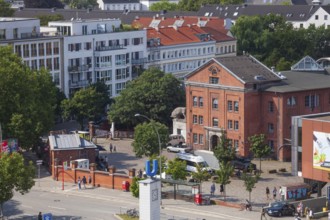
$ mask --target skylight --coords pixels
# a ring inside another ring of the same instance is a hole
[[[302,71],[324,71],[324,68],[319,65],[314,59],[309,56],[305,56],[305,57],[291,67],[291,70]]]

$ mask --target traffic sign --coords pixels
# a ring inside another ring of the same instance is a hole
[[[47,214],[43,214],[43,220],[52,220],[52,214],[50,213],[45,213]]]
[[[42,165],[43,161],[44,160],[37,160],[36,163],[38,165]]]

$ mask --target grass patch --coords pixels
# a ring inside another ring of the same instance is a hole
[[[122,218],[122,220],[139,220],[139,218],[137,217],[131,217],[125,214],[117,214],[118,216]]]

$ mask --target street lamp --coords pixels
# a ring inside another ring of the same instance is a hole
[[[156,133],[158,138],[159,150],[159,160],[160,164],[159,168],[160,174],[160,182],[162,178],[161,174],[162,176],[162,168],[161,155],[162,151],[161,146],[160,137],[157,127],[152,123],[153,129],[154,129]],[[134,117],[143,117],[149,121],[151,122],[153,121],[150,118],[144,115],[138,113],[134,115],[136,116]]]

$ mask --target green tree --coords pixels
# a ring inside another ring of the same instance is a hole
[[[219,164],[226,164],[231,161],[235,158],[235,150],[232,146],[231,148],[229,140],[227,137],[227,132],[224,130],[221,131],[221,136],[219,142],[219,144],[213,149],[214,155],[218,160]]]
[[[108,99],[108,94],[107,90],[97,84],[89,86],[85,89],[82,89],[76,92],[71,99],[66,99],[62,101],[61,105],[63,110],[63,114],[64,118],[68,118],[71,116],[75,116],[81,127],[83,130],[83,124],[84,120],[95,120],[105,114],[105,108],[108,103],[109,97]]]
[[[4,0],[0,0],[0,17],[11,17],[13,16],[15,11],[14,10],[13,8],[12,10],[10,3],[9,3]]]
[[[200,8],[202,4],[200,0],[180,0],[178,4],[178,8],[183,11],[198,11]]]
[[[248,139],[250,146],[250,151],[253,152],[254,156],[254,157],[259,158],[260,162],[260,167],[259,165],[260,171],[260,172],[262,171],[261,166],[261,158],[265,156],[268,156],[271,152],[271,147],[266,144],[265,142],[266,136],[263,134],[257,134],[248,138]]]
[[[202,193],[202,182],[206,181],[210,179],[211,175],[208,171],[209,170],[204,169],[200,166],[196,166],[197,172],[192,172],[191,174],[192,178],[198,182],[199,184],[200,182],[200,193]]]
[[[97,0],[63,0],[64,3],[69,5],[72,8],[79,9],[86,8],[84,9],[89,8],[93,8],[97,6],[98,6]]]
[[[60,8],[64,8],[64,6],[60,0],[24,0],[24,6],[27,8],[54,8],[52,7]]]
[[[136,125],[138,118],[133,116],[137,113],[143,113],[148,117],[169,126],[172,122],[170,115],[171,113],[176,107],[185,106],[185,94],[180,81],[171,74],[167,74],[157,69],[153,68],[145,71],[139,77],[128,84],[125,90],[121,91],[120,95],[115,98],[113,103],[110,107],[108,114],[111,121],[118,123],[124,124],[128,127]]]
[[[247,173],[246,171],[242,176],[242,180],[244,181],[244,185],[246,189],[249,193],[249,201],[251,201],[251,193],[253,189],[255,186],[255,185],[258,181],[260,176],[258,175],[260,174],[258,174],[254,176],[251,173],[253,172]]]
[[[166,173],[170,175],[171,175],[172,179],[177,180],[185,180],[187,176],[186,166],[186,162],[184,161],[178,160],[180,159],[176,158],[173,160],[169,160],[168,162],[168,166],[166,170]]]
[[[32,147],[36,143],[38,142],[40,136],[51,129],[54,123],[54,109],[56,100],[55,98],[56,88],[49,73],[45,70],[37,71],[33,71],[22,63],[22,59],[12,53],[12,47],[0,47],[0,120],[3,131],[3,138],[13,137],[18,139],[20,146],[27,149]]]
[[[133,196],[137,198],[139,198],[139,181],[143,179],[137,178],[139,177],[134,177],[132,181],[132,184],[130,186],[130,191],[131,191]]]
[[[15,152],[11,154],[4,153],[0,154],[0,192],[1,190],[0,197],[0,217],[4,216],[3,215],[3,204],[14,196],[14,191],[17,191],[22,194],[28,193],[30,189],[34,186],[35,167],[33,165],[31,160],[28,164],[29,165],[25,165],[23,156]]]
[[[234,170],[234,169],[230,162],[224,163],[225,162],[221,162],[219,167],[221,168],[215,172],[218,178],[217,181],[217,183],[222,184],[224,187],[224,200],[226,200],[226,185],[231,183],[230,178]]]
[[[175,3],[170,3],[169,0],[162,0],[158,2],[151,5],[149,10],[152,11],[162,11],[160,10],[175,11],[177,8],[177,4]]]
[[[132,144],[133,148],[133,150],[135,153],[137,157],[148,156],[148,157],[154,155],[159,155],[159,147],[158,136],[155,130],[156,128],[158,132],[160,137],[161,148],[163,148],[167,142],[168,138],[168,128],[164,125],[158,122],[152,121],[150,122],[145,122],[142,124],[140,124],[135,127],[134,136],[134,140]]]
[[[55,21],[57,21],[64,20],[64,19],[63,15],[59,14],[54,14],[56,15],[38,15],[37,18],[40,19],[40,25],[43,26],[47,26],[48,24],[48,22]]]

